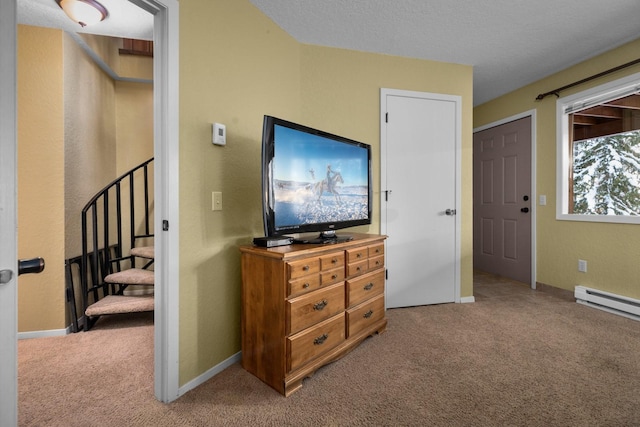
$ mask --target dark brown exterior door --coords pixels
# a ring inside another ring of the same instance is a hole
[[[531,190],[531,117],[527,117],[474,133],[474,269],[484,271],[527,283],[531,283],[531,220],[533,201]]]

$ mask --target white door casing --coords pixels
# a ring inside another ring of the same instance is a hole
[[[179,99],[178,95],[179,79],[179,17],[177,0],[128,0],[154,15],[154,156],[155,160],[154,189],[155,216],[154,221],[155,265],[155,282],[154,361],[155,397],[162,402],[171,402],[180,396],[179,381],[179,189]]]
[[[461,100],[459,96],[381,89],[381,232],[389,237],[386,242],[386,262],[388,273],[386,291],[387,307],[399,307],[460,301],[460,214]]]
[[[17,128],[17,85],[16,70],[17,56],[16,5],[15,1],[0,1],[0,212],[0,270],[9,270],[13,276],[8,282],[0,285],[0,391],[0,425],[9,427],[17,425],[17,248],[17,148],[16,144]]]

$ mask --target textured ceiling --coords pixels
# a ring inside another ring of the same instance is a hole
[[[302,43],[470,65],[474,66],[474,105],[478,105],[608,50],[640,37],[640,0],[630,0],[371,0],[249,0],[294,38]]]
[[[145,11],[127,0],[98,0],[101,4],[105,6],[109,12],[109,16],[103,21],[94,25],[83,28],[78,24],[70,20],[54,0],[17,0],[17,13],[18,23],[23,24],[42,27],[64,29],[68,34],[85,33],[115,37],[120,37],[147,40],[153,40],[153,15]]]
[[[257,7],[301,43],[470,65],[474,66],[474,105],[478,105],[634,39],[640,37],[640,0],[319,0],[249,0]],[[18,22],[29,25],[60,28],[73,35],[77,32],[149,40],[153,39],[153,16],[126,0],[99,0],[108,8],[110,15],[104,22],[83,29],[69,20],[54,0],[18,0]]]

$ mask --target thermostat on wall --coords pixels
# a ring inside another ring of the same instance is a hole
[[[213,123],[212,128],[212,143],[218,145],[226,145],[226,126],[222,124],[217,123]]]

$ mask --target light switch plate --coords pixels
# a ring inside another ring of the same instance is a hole
[[[216,123],[212,123],[212,143],[216,145],[222,145],[222,146],[226,145],[226,126],[222,124]]]

